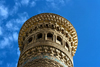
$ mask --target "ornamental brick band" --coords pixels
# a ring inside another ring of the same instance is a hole
[[[26,34],[30,32],[27,31],[32,30],[30,31],[35,31],[35,29],[39,28],[38,25],[42,23],[48,23],[49,22],[53,24],[54,25],[56,25],[55,29],[59,29],[57,30],[62,29],[62,33],[63,31],[67,31],[71,36],[72,40],[72,51],[74,54],[73,53],[73,57],[76,51],[78,42],[76,30],[75,29],[70,22],[66,19],[56,14],[50,13],[41,13],[43,14],[39,14],[37,15],[32,17],[25,22],[22,27],[20,31],[18,41],[20,49],[21,52],[23,49],[23,42],[22,44],[23,40],[23,37],[26,37]]]
[[[23,67],[25,64],[28,64],[28,62],[32,62],[33,63],[34,60],[42,59],[39,61],[42,62],[41,60],[43,60],[44,59],[45,60],[45,59],[49,61],[53,60],[54,62],[61,66],[60,67],[64,66],[63,67],[67,67],[67,66],[73,67],[73,63],[72,62],[73,60],[70,59],[65,53],[58,49],[50,46],[38,46],[38,47],[32,48],[26,51],[26,52],[25,51],[23,55],[20,56],[19,63],[18,64],[19,66],[18,67]],[[34,62],[34,63],[37,63],[38,64],[37,62]],[[58,64],[59,62],[60,64]],[[51,62],[50,62],[51,63]],[[53,63],[53,62],[52,62]],[[26,67],[26,66],[25,66]],[[59,67],[59,66],[58,67]]]

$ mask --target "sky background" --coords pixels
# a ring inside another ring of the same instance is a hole
[[[78,47],[75,55],[73,59],[74,59],[74,67],[100,67],[100,0],[0,0],[0,67],[17,67],[17,64],[19,57],[20,54],[18,46],[18,35],[21,28],[21,27],[25,21],[35,15],[42,13],[54,13],[60,15],[65,18],[69,20],[75,28],[77,32],[78,38]]]

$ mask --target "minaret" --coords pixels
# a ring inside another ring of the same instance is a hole
[[[66,19],[61,16],[57,15],[58,14],[48,13],[43,13],[32,17],[25,22],[22,27],[19,33],[18,41],[20,50],[20,54],[21,52],[19,59],[17,67],[71,67],[75,66],[73,64],[73,57],[76,51],[77,47],[78,40],[77,38],[77,34],[75,29],[71,23]]]

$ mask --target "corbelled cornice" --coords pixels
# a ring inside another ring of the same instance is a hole
[[[43,14],[39,14],[37,15],[32,17],[25,22],[22,27],[19,33],[18,41],[20,50],[21,52],[23,47],[22,41],[23,43],[23,37],[25,37],[27,31],[28,31],[33,27],[37,26],[37,25],[45,22],[46,23],[50,22],[51,23],[56,24],[61,27],[69,33],[67,34],[70,34],[72,39],[72,43],[74,43],[70,46],[72,46],[72,50],[73,54],[74,55],[76,51],[78,42],[77,35],[76,31],[72,24],[66,19],[62,17],[59,15],[51,13],[41,13]]]

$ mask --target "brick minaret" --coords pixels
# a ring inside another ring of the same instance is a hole
[[[56,14],[50,13],[43,13],[32,17],[25,22],[22,27],[19,33],[18,41],[21,54],[20,55],[17,67],[73,67],[73,57],[76,51],[77,47],[78,40],[77,38],[77,34],[75,29],[71,23],[66,19]]]

